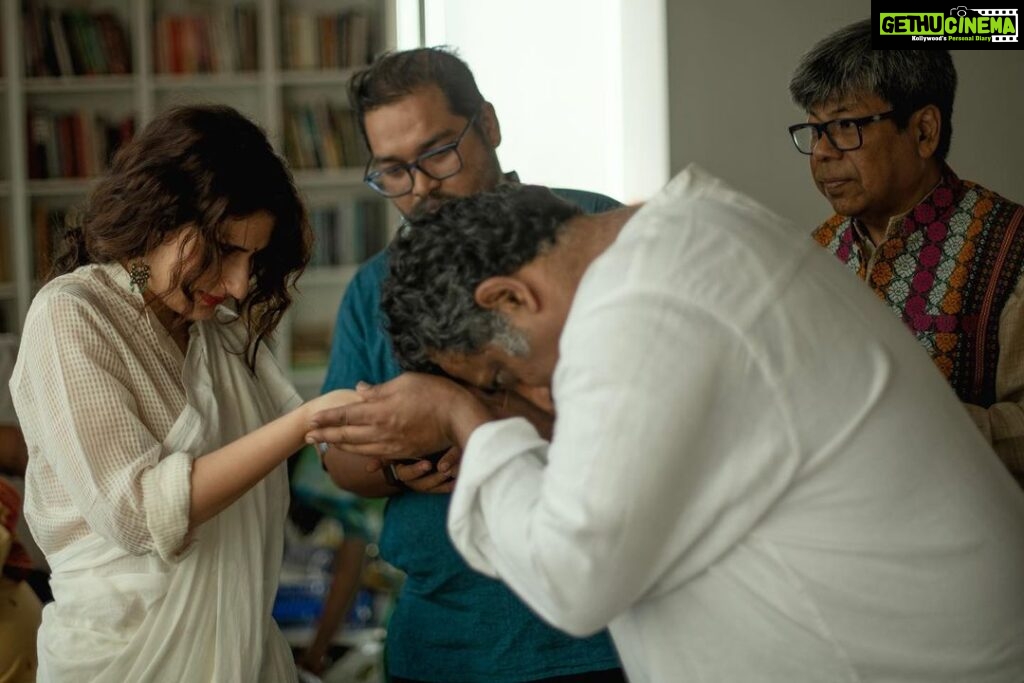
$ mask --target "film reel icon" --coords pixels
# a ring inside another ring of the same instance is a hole
[[[1019,30],[1019,18],[1017,9],[973,9],[982,16],[998,18],[1008,18],[1012,20],[1015,31],[1013,35],[995,36],[991,37],[993,42],[1018,42]]]

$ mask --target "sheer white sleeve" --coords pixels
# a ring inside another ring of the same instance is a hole
[[[40,467],[42,487],[59,487],[68,494],[86,524],[94,531],[134,554],[154,552],[172,561],[187,533],[192,454],[168,453],[141,417],[148,402],[167,401],[170,392],[124,361],[131,348],[106,315],[101,304],[67,288],[47,293],[34,306],[25,326],[20,362],[24,366],[13,389],[18,413],[30,447],[30,458],[42,459],[48,467]]]

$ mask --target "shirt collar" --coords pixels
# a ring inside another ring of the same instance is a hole
[[[101,271],[122,291],[131,299],[137,303],[139,307],[145,307],[145,302],[141,293],[132,286],[130,276],[127,270],[121,263],[115,261],[95,265]]]
[[[928,202],[933,199],[940,188],[953,192],[954,196],[960,183],[959,179],[948,165],[944,165],[943,171],[939,180],[919,202],[905,212],[891,217],[888,221],[883,239],[888,240],[897,234],[905,224],[906,219],[911,216],[917,206]],[[861,221],[854,217],[852,224],[855,236],[863,244],[872,244],[868,231]],[[912,222],[910,231],[917,227],[916,222]]]

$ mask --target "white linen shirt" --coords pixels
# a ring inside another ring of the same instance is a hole
[[[29,451],[25,513],[41,549],[49,556],[94,531],[134,554],[156,552],[165,560],[172,562],[187,532],[191,465],[194,454],[164,452],[162,442],[187,404],[183,355],[139,294],[130,290],[126,271],[119,264],[88,266],[47,284],[36,296],[26,322],[21,351],[10,385]]]
[[[522,418],[487,423],[471,434],[449,513],[449,532],[471,566],[508,583],[543,619],[573,634],[586,635],[608,625],[632,683],[656,681],[1024,681],[1024,594],[1018,589],[1024,560],[1024,497],[924,352],[881,302],[813,242],[763,208],[697,169],[687,169],[636,214],[582,278],[565,325],[552,389],[558,415],[550,445]]]
[[[52,569],[55,601],[45,607],[39,637],[40,679],[50,681],[275,681],[296,680],[290,649],[271,618],[283,550],[283,525],[288,503],[287,473],[283,463],[218,515],[196,528],[187,538],[192,461],[244,435],[302,403],[266,348],[258,354],[256,376],[244,364],[245,331],[240,321],[201,320],[191,325],[189,345],[184,356],[139,294],[131,291],[127,272],[117,264],[84,266],[45,285],[31,306],[10,387],[29,451],[24,514]]]

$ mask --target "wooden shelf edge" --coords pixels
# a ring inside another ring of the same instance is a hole
[[[23,80],[24,89],[27,94],[99,92],[106,91],[131,91],[135,85],[135,75],[97,75],[93,76],[28,77]]]
[[[223,88],[234,89],[242,89],[256,87],[261,84],[261,77],[259,72],[225,72],[223,73],[165,74],[157,74],[153,76],[152,81],[154,88],[160,90],[219,89]]]
[[[69,196],[84,195],[88,193],[99,179],[94,177],[92,178],[69,178],[35,179],[28,181],[27,189],[29,195],[34,197],[57,196]]]

